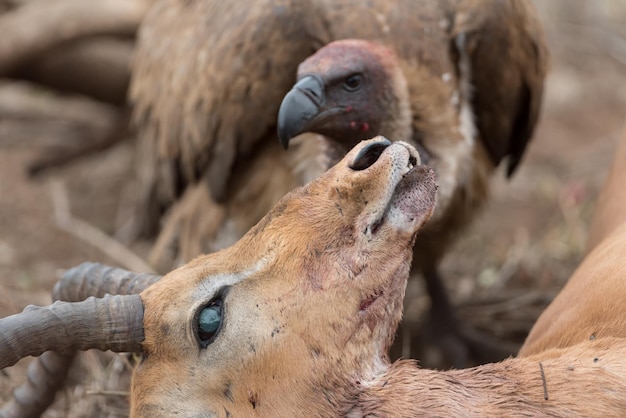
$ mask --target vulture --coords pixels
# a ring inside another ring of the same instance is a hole
[[[457,235],[470,222],[487,199],[490,176],[502,162],[509,177],[516,170],[537,124],[547,66],[547,51],[541,24],[531,1],[517,0],[157,0],[140,27],[130,89],[138,138],[138,226],[142,234],[157,236],[149,261],[162,268],[229,246],[255,224],[284,193],[314,178],[334,164],[359,141],[379,135],[413,144],[420,152],[422,161],[436,169],[438,185],[436,213],[415,244],[413,272],[423,276],[431,299],[430,329],[442,344],[444,356],[455,366],[494,360],[507,355],[457,319],[436,268]]]

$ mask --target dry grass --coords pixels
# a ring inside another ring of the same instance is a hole
[[[516,342],[521,342],[532,322],[573,271],[584,251],[587,227],[599,188],[604,178],[626,114],[626,10],[626,4],[619,0],[537,0],[544,23],[552,55],[552,68],[548,83],[543,115],[537,134],[519,171],[510,182],[499,176],[494,181],[493,199],[476,224],[464,234],[445,262],[444,273],[455,299],[460,303],[463,315],[479,327]],[[99,130],[107,115],[78,98],[59,98],[20,85],[0,85],[0,295],[0,316],[20,311],[28,303],[46,304],[58,270],[89,260],[116,264],[101,251],[58,229],[55,225],[49,185],[53,179],[66,185],[73,214],[126,243],[130,208],[133,203],[133,143],[125,143],[47,174],[43,179],[30,180],[25,176],[25,166],[37,155],[79,140],[84,129]],[[126,391],[131,360],[117,355],[88,352],[80,356],[79,364],[72,371],[69,384],[46,417],[118,417],[127,415]],[[22,380],[28,358],[0,374],[0,402],[9,396],[11,387]],[[418,315],[428,303],[416,281],[409,289],[416,302],[410,315]],[[143,256],[147,253],[148,243],[133,243],[132,250]]]

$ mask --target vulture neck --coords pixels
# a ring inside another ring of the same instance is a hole
[[[399,65],[394,65],[389,71],[389,88],[385,89],[383,103],[387,104],[386,108],[387,112],[382,117],[379,134],[396,141],[397,140],[407,141],[413,143],[412,115],[407,82],[404,73]]]

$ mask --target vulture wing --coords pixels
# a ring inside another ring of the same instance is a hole
[[[508,157],[507,174],[512,175],[518,165],[537,123],[543,91],[543,83],[547,70],[547,51],[540,22],[531,2],[520,0],[503,1],[478,0],[463,2],[456,19],[454,46],[457,54],[468,54],[471,64],[472,104],[479,134],[494,163],[499,164],[503,158]]]
[[[225,227],[240,211],[239,229],[246,231],[264,212],[255,198],[270,189],[280,194],[272,177],[287,177],[292,166],[305,172],[312,159],[288,154],[297,161],[286,164],[277,148],[276,119],[282,99],[294,84],[299,64],[330,41],[350,38],[373,40],[393,48],[406,79],[411,104],[414,141],[445,161],[439,165],[450,201],[463,169],[474,156],[452,140],[458,119],[452,104],[460,80],[468,81],[477,130],[494,164],[509,156],[509,173],[515,169],[536,124],[545,70],[545,50],[541,42],[541,28],[527,0],[158,0],[141,25],[130,93],[139,130],[140,211],[142,233],[154,233],[162,213],[184,201],[182,194],[194,186],[199,197],[192,211],[189,207],[178,212],[181,219],[191,219],[189,212]],[[188,229],[199,239],[203,236],[194,217]],[[460,77],[459,62],[466,62],[470,77]],[[203,205],[211,205],[222,215],[212,217]],[[284,180],[283,186],[299,181],[294,178]]]
[[[161,215],[175,205],[189,185],[202,181],[209,190],[214,203],[226,203],[236,191],[229,190],[240,167],[253,159],[259,148],[271,141],[277,141],[276,118],[281,101],[295,81],[298,64],[324,45],[336,39],[351,38],[375,39],[393,46],[401,57],[411,57],[410,64],[419,62],[440,72],[447,66],[447,49],[431,48],[445,38],[438,27],[443,8],[429,0],[373,0],[369,2],[358,0],[266,0],[244,1],[201,0],[158,0],[141,24],[129,96],[134,106],[134,122],[139,131],[138,174],[140,183],[139,228],[143,234],[152,235],[158,231]]]
[[[163,0],[153,7],[142,25],[139,45],[134,67],[131,94],[135,107],[135,122],[139,126],[145,153],[156,155],[159,193],[169,193],[167,200],[173,201],[182,193],[184,186],[206,176],[215,201],[223,200],[234,163],[238,155],[246,155],[270,132],[275,135],[276,115],[282,98],[294,82],[298,63],[314,52],[315,40],[308,34],[315,33],[311,20],[302,18],[309,12],[306,3],[295,0],[264,0],[247,2],[227,1]]]

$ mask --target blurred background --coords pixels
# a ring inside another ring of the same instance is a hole
[[[626,3],[622,0],[536,0],[551,52],[551,65],[539,128],[519,170],[509,182],[503,174],[494,177],[493,198],[479,220],[464,234],[444,262],[444,276],[456,285],[450,289],[464,316],[479,328],[489,329],[519,344],[535,318],[558,291],[581,259],[595,199],[609,166],[626,118]],[[134,178],[134,141],[130,137],[109,147],[101,146],[119,116],[115,106],[79,96],[61,96],[33,84],[9,78],[0,78],[0,317],[15,313],[28,304],[49,304],[51,288],[62,270],[85,261],[96,261],[140,270],[151,243],[130,241],[129,224],[136,193]],[[46,417],[127,416],[124,390],[127,386],[129,359],[119,356],[89,353],[82,356],[79,367],[72,371],[70,384]],[[32,177],[33,161],[79,146],[87,141],[105,149]],[[6,399],[12,387],[23,379],[27,359],[0,373],[0,401]],[[417,302],[407,316],[418,317],[427,302],[418,281],[412,281],[409,293]],[[4,32],[2,13],[17,5],[41,0],[0,1],[0,33]],[[123,58],[132,51],[132,42],[110,50]],[[115,102],[115,88],[110,87],[111,101]],[[36,73],[24,78],[37,79]],[[108,237],[113,237],[118,244],[112,244]]]

